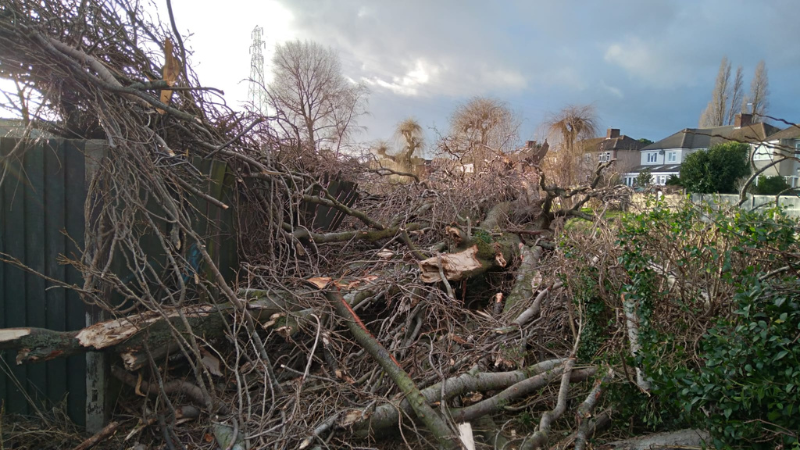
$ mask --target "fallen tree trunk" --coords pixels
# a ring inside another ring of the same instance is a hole
[[[88,351],[110,351],[120,355],[127,370],[135,370],[146,364],[148,359],[144,349],[146,344],[154,358],[163,356],[176,347],[175,332],[188,336],[188,332],[181,317],[185,317],[194,334],[209,339],[220,338],[230,331],[226,321],[235,308],[230,302],[217,305],[199,305],[163,312],[148,312],[95,324],[81,330],[64,332],[38,328],[22,328],[0,329],[0,350],[17,349],[16,364],[24,364],[46,361]],[[239,293],[251,298],[246,305],[257,321],[264,321],[276,314],[299,311],[303,308],[295,300],[295,293],[277,291],[243,291]]]
[[[481,230],[475,237],[463,242],[457,242],[458,248],[456,252],[443,254],[419,261],[420,275],[423,282],[430,283],[442,281],[442,272],[447,280],[456,281],[470,278],[481,274],[491,269],[503,269],[517,256],[520,237],[514,234],[504,234],[495,236]]]
[[[692,448],[700,448],[702,444],[708,445],[711,439],[710,435],[706,430],[688,429],[669,432],[657,433],[615,442],[599,447],[606,450],[642,450],[656,448],[664,450]]]

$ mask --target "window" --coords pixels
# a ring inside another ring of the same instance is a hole
[[[657,178],[657,182],[656,184],[660,185],[664,185],[666,184],[667,176],[665,175],[659,175]]]
[[[760,145],[757,147],[753,156],[753,160],[768,160],[772,159],[773,152],[773,148],[769,145]]]
[[[647,162],[649,163],[653,163],[657,162],[657,153],[655,152],[651,152],[647,154]]]
[[[667,153],[668,157],[668,162],[676,162],[677,160],[677,152],[674,151]]]
[[[611,160],[611,152],[601,152],[599,157],[599,161],[602,162],[606,162]]]

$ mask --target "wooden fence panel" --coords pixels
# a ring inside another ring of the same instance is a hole
[[[63,227],[68,237],[66,241],[66,257],[79,258],[79,247],[83,249],[85,227],[84,208],[87,192],[87,185],[85,181],[86,164],[85,149],[85,141],[65,140],[64,145],[65,207],[64,223]],[[70,417],[79,425],[85,425],[87,388],[86,381],[86,358],[80,355],[67,359],[67,387],[69,394],[67,409]],[[77,292],[69,289],[65,294],[67,311],[66,330],[77,330],[86,326],[86,307]],[[72,266],[65,266],[66,283],[83,286],[82,274]]]
[[[0,161],[14,151],[8,161],[8,169],[0,189],[0,253],[8,254],[35,271],[71,285],[83,286],[82,274],[71,266],[63,264],[62,258],[77,259],[83,246],[86,227],[84,209],[89,183],[86,177],[105,155],[102,143],[59,139],[25,141],[26,148],[15,149],[20,141],[13,138],[0,138]],[[108,408],[104,368],[109,363],[99,354],[80,355],[37,364],[15,365],[16,351],[4,351],[0,364],[0,400],[9,414],[34,415],[66,400],[66,412],[76,424],[92,429],[101,427]],[[21,327],[39,327],[60,331],[77,330],[102,318],[98,311],[87,307],[75,291],[56,287],[41,277],[10,264],[0,262],[0,328]],[[227,280],[233,280],[237,265],[237,243],[233,210],[220,208],[199,197],[188,196],[194,214],[193,225],[203,239],[210,254]],[[235,180],[224,162],[193,158],[193,164],[208,180],[201,190],[231,206],[235,204]],[[161,246],[153,236],[142,236],[140,242],[154,267],[162,268],[165,258]],[[118,257],[112,268],[124,279],[127,269]],[[196,266],[205,277],[211,276],[200,258]],[[182,249],[187,260],[197,259],[188,246]],[[168,224],[157,222],[159,226],[167,230]],[[156,203],[147,206],[158,210]]]
[[[49,148],[44,153],[44,201],[48,212],[44,216],[44,253],[45,275],[53,279],[64,280],[66,267],[58,263],[59,255],[66,255],[66,238],[62,232],[63,222],[66,212],[66,180],[64,167],[65,159],[64,141],[51,140]],[[46,328],[58,331],[65,331],[67,311],[66,302],[66,293],[64,289],[57,288],[48,290],[45,294]],[[67,386],[68,377],[55,374],[68,374],[66,360],[59,358],[49,363],[50,375],[47,385],[47,397],[51,399],[63,398],[68,391]]]
[[[26,181],[22,163],[18,158],[12,158],[7,164],[4,182],[2,186],[4,201],[3,219],[4,253],[25,261],[25,197],[24,193]],[[5,282],[3,294],[5,306],[3,328],[20,327],[26,325],[26,295],[25,272],[6,263],[3,268],[5,277]],[[19,388],[27,383],[27,366],[18,366],[14,364],[15,352],[7,351],[4,355],[4,367],[10,368],[6,381],[6,410],[10,413],[28,414],[28,403],[25,397],[27,393]],[[9,140],[2,141],[0,156],[10,155],[15,148],[16,140]]]
[[[5,179],[0,188],[0,251],[18,259],[31,269],[50,277],[72,283],[83,284],[78,272],[59,263],[59,256],[78,254],[72,239],[82,246],[84,229],[83,220],[83,206],[86,194],[82,142],[57,139],[24,142],[9,160]],[[37,364],[16,367],[14,350],[2,354],[4,362],[0,368],[8,368],[13,377],[0,373],[0,398],[5,404],[7,413],[31,415],[66,400],[66,409],[73,421],[82,426],[85,420],[86,388],[85,359],[83,355]],[[82,329],[86,324],[85,308],[77,293],[53,286],[42,277],[9,264],[0,263],[0,328],[29,326],[61,330]],[[19,144],[18,139],[2,138],[0,142],[0,157],[8,156]]]

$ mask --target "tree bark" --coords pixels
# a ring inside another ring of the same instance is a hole
[[[620,450],[642,450],[656,448],[667,450],[672,449],[695,448],[700,448],[701,445],[710,443],[711,438],[709,433],[704,430],[687,429],[676,431],[652,434],[638,437],[626,440],[613,442],[600,448],[609,450],[613,449]]]
[[[193,334],[209,339],[223,337],[228,331],[225,319],[235,308],[231,303],[217,305],[197,305],[163,313],[149,312],[94,324],[81,330],[64,332],[38,328],[22,328],[0,329],[0,350],[17,349],[16,364],[24,364],[45,361],[89,351],[110,351],[120,355],[127,370],[136,370],[148,362],[143,345],[148,345],[154,358],[163,356],[176,347],[173,329],[182,334],[189,334],[181,318],[181,313],[185,316]],[[250,297],[247,306],[256,320],[265,320],[277,313],[300,310],[301,306],[293,302],[293,293],[286,291],[240,291],[240,295]]]

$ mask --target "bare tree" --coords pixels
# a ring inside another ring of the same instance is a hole
[[[750,94],[744,100],[742,109],[752,114],[752,121],[756,123],[762,122],[767,112],[769,104],[768,101],[769,90],[768,83],[768,76],[764,61],[762,59],[758,64],[755,70],[754,78],[751,83]]]
[[[413,118],[407,118],[398,124],[396,132],[398,136],[402,137],[405,142],[403,149],[398,156],[405,160],[410,160],[416,151],[422,148],[423,142],[423,130],[420,124]]]
[[[706,108],[701,115],[699,123],[700,128],[714,127],[724,125],[727,109],[731,69],[731,64],[726,57],[723,56],[719,69],[715,84],[712,93],[712,97]]]
[[[310,148],[315,150],[322,146],[337,150],[357,126],[357,117],[364,113],[364,105],[368,91],[365,86],[350,82],[343,76],[338,55],[331,49],[314,42],[291,41],[277,46],[273,60],[274,81],[270,84],[268,92],[271,106],[275,109],[285,131]]]
[[[451,152],[463,158],[471,159],[477,171],[490,154],[514,149],[518,142],[518,130],[521,122],[505,102],[485,97],[475,97],[465,104],[458,107],[451,117]]]
[[[548,119],[545,124],[550,142],[555,151],[549,153],[544,164],[549,173],[553,173],[553,180],[563,185],[574,185],[581,182],[593,169],[585,157],[582,141],[595,137],[597,133],[597,121],[595,109],[590,105],[572,105],[566,107]]]

